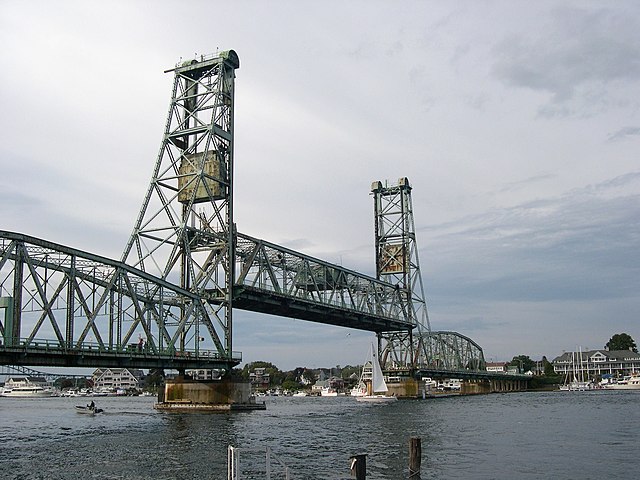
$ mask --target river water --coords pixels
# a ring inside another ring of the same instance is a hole
[[[76,413],[74,406],[88,399],[68,398],[18,399],[0,398],[0,467],[4,479],[227,479],[227,446],[240,447],[240,466],[245,478],[264,478],[264,448],[269,447],[275,456],[288,466],[291,479],[349,479],[349,458],[356,454],[367,454],[367,479],[399,479],[408,478],[408,444],[411,436],[422,438],[422,479],[638,479],[640,464],[640,391],[555,392],[496,394],[451,398],[401,401],[385,405],[362,404],[349,397],[267,397],[267,411],[229,413],[170,413],[153,410],[153,397],[101,397],[93,399],[106,412],[92,417]],[[272,479],[284,478],[281,467],[272,466]]]

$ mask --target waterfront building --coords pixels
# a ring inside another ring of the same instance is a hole
[[[142,370],[121,368],[108,368],[106,369],[96,369],[93,373],[92,377],[94,389],[102,391],[111,391],[137,389],[139,388],[139,384],[143,375]]]
[[[254,391],[265,391],[269,389],[270,385],[270,374],[265,370],[267,369],[262,367],[260,368],[256,368],[251,372],[249,374],[249,379],[251,383],[251,386]]]
[[[314,394],[320,395],[321,391],[324,389],[328,389],[329,387],[329,381],[327,380],[319,380],[311,387],[311,392]]]
[[[600,378],[604,375],[610,375],[616,377],[621,377],[636,372],[640,372],[640,354],[629,350],[623,350],[609,351],[604,349],[602,350],[597,350],[574,352],[566,352],[554,359],[552,363],[555,373],[566,376],[576,376],[576,378]],[[577,374],[581,373],[582,377]]]
[[[318,380],[312,387],[312,393],[319,393],[323,390],[329,390],[337,392],[340,391],[344,391],[345,385],[343,378],[333,376],[328,379],[324,380]]]
[[[508,363],[506,362],[487,362],[486,365],[486,369],[488,372],[499,373],[506,373],[507,371]]]

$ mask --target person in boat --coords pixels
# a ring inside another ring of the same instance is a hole
[[[95,404],[93,400],[92,400],[90,404],[88,406],[89,409],[94,410],[95,408]]]

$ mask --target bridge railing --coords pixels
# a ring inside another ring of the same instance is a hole
[[[178,351],[174,348],[166,348],[153,351],[148,347],[133,343],[125,345],[115,346],[109,346],[95,342],[81,342],[70,347],[60,343],[58,340],[37,338],[35,339],[22,338],[13,340],[15,341],[9,346],[0,341],[0,351],[32,351],[58,353],[74,353],[93,354],[106,353],[118,355],[143,357],[148,355],[178,358],[209,359],[214,359],[219,360],[227,358],[215,350],[208,349],[194,350],[182,350]],[[232,354],[232,359],[239,362],[242,360],[242,353],[235,350]]]

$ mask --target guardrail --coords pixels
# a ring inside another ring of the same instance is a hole
[[[255,449],[239,448],[228,445],[228,451],[227,474],[227,480],[241,480],[243,471],[240,461],[240,452],[255,454],[252,456],[248,457],[251,470],[249,478],[255,478],[255,474],[264,474],[264,479],[269,480],[280,478],[286,480],[290,480],[290,474],[289,469],[286,464],[277,457],[268,446],[263,449]],[[256,454],[264,455],[265,466],[263,471],[258,470],[258,465],[260,462],[255,460]],[[272,462],[277,468],[272,468]]]
[[[21,339],[8,344],[0,342],[0,364],[23,365],[36,365],[90,367],[121,367],[178,369],[183,368],[216,368],[231,363],[236,364],[242,361],[242,352],[233,351],[230,359],[213,350],[190,350],[178,351],[169,348],[163,349],[139,348],[139,344],[130,344],[122,346],[108,346],[94,342],[85,342],[71,346],[61,345],[57,340],[47,339]]]

